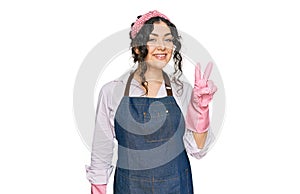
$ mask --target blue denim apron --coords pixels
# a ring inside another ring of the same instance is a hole
[[[114,194],[193,194],[192,174],[189,160],[183,144],[183,137],[185,130],[185,125],[184,118],[181,111],[172,94],[172,90],[169,78],[167,74],[163,71],[166,89],[168,96],[159,98],[139,97],[129,97],[129,90],[131,81],[134,73],[129,76],[123,97],[117,109],[114,120],[116,138],[118,142],[118,158],[114,176],[114,181],[113,188]]]

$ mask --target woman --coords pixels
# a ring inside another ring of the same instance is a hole
[[[215,139],[209,129],[209,103],[217,89],[213,82],[208,79],[213,64],[208,64],[202,78],[199,64],[195,69],[195,84],[193,89],[188,82],[180,80],[182,73],[182,58],[180,52],[181,46],[180,39],[175,25],[164,15],[156,11],[151,11],[139,17],[132,25],[130,33],[132,53],[135,63],[138,63],[138,67],[132,71],[126,72],[123,76],[104,85],[101,89],[99,95],[95,128],[92,151],[91,165],[86,167],[87,177],[92,186],[92,194],[105,194],[108,181],[114,167],[112,162],[114,143],[114,137],[118,142],[118,159],[114,177],[114,194],[147,194],[153,193],[157,194],[178,193],[184,194],[193,193],[193,186],[191,168],[187,153],[196,158],[200,159],[206,154],[208,146]],[[174,61],[174,72],[170,77],[164,70],[172,57]]]

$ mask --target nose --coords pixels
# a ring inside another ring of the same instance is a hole
[[[164,41],[160,39],[157,44],[157,49],[164,50],[165,50],[166,46],[165,48],[165,44]]]

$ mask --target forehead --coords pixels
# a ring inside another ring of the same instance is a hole
[[[166,34],[171,33],[171,31],[169,27],[166,23],[162,22],[157,22],[153,24],[154,27],[152,32],[150,33],[159,34],[157,35],[162,35],[162,36]]]

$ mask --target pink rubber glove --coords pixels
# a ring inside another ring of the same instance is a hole
[[[100,184],[102,185],[98,184],[92,184],[91,193],[92,194],[106,194],[106,189],[107,185],[105,184]]]
[[[202,77],[201,76],[201,69],[200,64],[197,64],[195,68],[195,81],[194,86],[191,97],[188,107],[186,118],[186,127],[191,130],[198,133],[203,133],[207,131],[210,123],[209,114],[209,108],[208,104],[212,99],[214,94],[217,90],[217,88],[212,81],[208,79],[212,70],[213,64],[212,62],[209,62]]]

